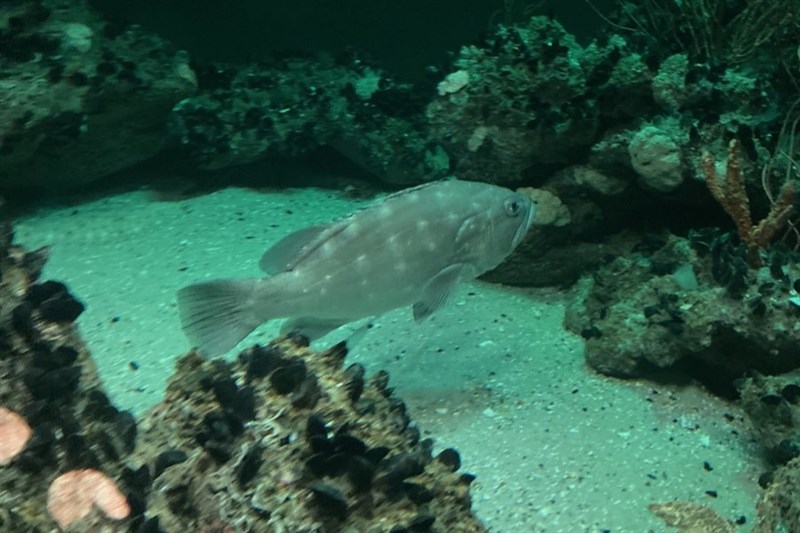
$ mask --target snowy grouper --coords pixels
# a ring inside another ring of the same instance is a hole
[[[297,331],[314,339],[350,321],[380,314],[399,307],[413,306],[414,318],[420,322],[442,306],[458,282],[473,279],[496,266],[512,252],[530,229],[536,209],[528,197],[499,186],[476,182],[448,180],[429,183],[392,194],[340,220],[299,230],[281,239],[262,256],[259,267],[268,275],[263,278],[216,280],[194,284],[183,288],[177,293],[182,328],[192,344],[208,357],[224,354],[265,321],[278,318],[290,318],[282,327],[282,332]]]

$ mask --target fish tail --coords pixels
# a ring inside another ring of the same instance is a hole
[[[256,309],[257,291],[261,280],[255,278],[238,280],[217,280],[190,285],[178,290],[177,297],[181,327],[193,346],[207,356],[212,357],[224,354],[235,346],[265,320],[259,317]]]

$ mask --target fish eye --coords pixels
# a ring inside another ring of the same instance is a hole
[[[514,199],[510,199],[505,201],[505,208],[506,214],[510,217],[514,217],[518,215],[521,208],[519,200]]]

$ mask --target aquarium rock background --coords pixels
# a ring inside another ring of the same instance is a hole
[[[800,107],[800,1],[788,0],[369,2],[135,2],[12,0],[0,2],[0,193],[4,199],[0,246],[0,529],[4,531],[113,531],[493,532],[800,531],[800,213],[797,139]],[[534,226],[512,257],[477,281],[461,285],[430,321],[415,323],[408,308],[342,327],[312,344],[268,322],[226,357],[206,360],[191,350],[178,324],[175,293],[185,285],[209,279],[256,276],[263,251],[293,231],[334,220],[402,188],[452,177],[497,184],[524,193],[537,205]]]

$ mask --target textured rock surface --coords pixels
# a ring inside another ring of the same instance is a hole
[[[137,27],[128,27],[121,31],[107,25],[82,1],[44,0],[40,2],[9,2],[0,13],[0,40],[3,50],[0,62],[3,74],[0,78],[0,188],[36,188],[50,191],[75,188],[154,156],[165,144],[167,115],[176,102],[194,92],[197,84],[186,55],[176,51],[164,40]]]
[[[449,159],[440,146],[429,138],[422,119],[422,108],[426,97],[416,86],[398,82],[385,72],[354,55],[344,54],[334,60],[324,56],[278,58],[266,64],[239,66],[211,66],[199,72],[203,92],[176,105],[170,119],[170,132],[195,165],[203,169],[217,169],[251,162],[265,157],[304,154],[321,145],[331,146],[383,181],[404,184],[428,181],[445,176],[449,168]]]
[[[566,316],[567,327],[586,338],[586,358],[591,366],[604,373],[620,376],[644,376],[656,371],[672,368],[692,374],[714,387],[724,385],[722,392],[731,393],[733,380],[753,370],[765,373],[780,373],[800,368],[800,308],[792,298],[800,272],[796,255],[776,248],[771,253],[773,267],[752,271],[745,266],[741,245],[733,245],[728,237],[711,232],[695,236],[692,242],[674,237],[664,241],[653,240],[641,243],[636,254],[618,258],[582,280],[578,300]]]
[[[758,503],[758,521],[753,531],[757,533],[771,533],[777,531],[800,531],[800,458],[796,458],[775,472],[773,479],[766,491]]]
[[[382,532],[394,527],[425,531],[484,531],[470,512],[469,475],[458,474],[458,453],[448,449],[435,458],[431,457],[432,441],[419,439],[419,431],[408,419],[403,402],[392,395],[384,372],[365,380],[361,366],[341,367],[346,351],[342,345],[322,353],[313,353],[303,346],[303,339],[283,340],[265,347],[255,347],[241,354],[238,362],[207,361],[193,354],[183,357],[169,385],[166,399],[143,420],[140,458],[179,454],[185,460],[156,474],[148,511],[167,531],[227,527],[234,531],[277,531],[289,525],[292,531],[344,531]]]
[[[29,252],[11,245],[11,228],[3,222],[0,226],[0,405],[21,415],[33,431],[24,449],[9,465],[0,468],[0,529],[7,531],[57,531],[56,522],[46,513],[48,485],[59,475],[71,470],[90,468],[99,470],[122,485],[133,507],[142,509],[143,493],[137,486],[134,473],[124,467],[124,459],[134,448],[136,437],[136,422],[130,414],[116,409],[104,393],[93,362],[73,323],[83,309],[82,304],[72,297],[62,284],[50,281],[39,283],[37,278],[46,258],[46,250]],[[111,523],[98,513],[92,513],[71,531],[97,531]]]
[[[757,374],[740,380],[737,384],[737,389],[741,397],[741,403],[752,422],[761,445],[766,449],[768,459],[772,465],[782,465],[800,456],[800,376],[790,374],[782,376],[766,376]]]
[[[594,48],[588,53],[555,21],[537,16],[527,24],[517,27],[499,27],[481,46],[466,46],[462,48],[451,72],[442,81],[426,110],[433,137],[442,140],[453,161],[454,172],[461,178],[503,183],[515,183],[529,175],[538,178],[565,164],[579,152],[586,152],[597,135],[599,115],[586,81],[602,62],[604,53]]]

